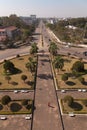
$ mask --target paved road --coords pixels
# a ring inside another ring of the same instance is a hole
[[[0,99],[5,95],[9,95],[10,96],[12,100],[21,99],[33,99],[34,92],[30,92],[24,93],[20,92],[16,93],[12,92],[7,92],[3,91],[2,93],[0,90]]]
[[[33,126],[33,130],[62,130],[62,126],[61,121],[59,109],[57,101],[57,99],[54,86],[52,74],[51,69],[49,57],[49,54],[47,50],[47,44],[45,41],[43,47],[41,47],[41,43],[40,41],[38,46],[40,47],[40,53],[38,53],[38,62],[37,79],[36,87],[35,98],[35,108],[36,108],[34,112]],[[44,54],[43,52],[41,53],[42,48],[44,50]]]
[[[49,58],[49,56],[44,54],[44,57],[43,54],[38,54],[38,63],[37,80],[36,88],[35,101],[35,105],[36,109],[34,113],[34,119],[33,126],[33,130],[59,130],[57,129],[62,130],[61,122],[60,117],[59,111],[57,103],[57,98],[56,98],[54,86],[53,81],[50,65]],[[51,104],[50,105],[50,106],[47,105]]]
[[[29,53],[30,45],[25,46],[27,45],[24,46],[16,49],[12,49],[0,50],[0,61],[4,59],[7,59],[8,57],[12,57],[18,54],[24,54]],[[83,58],[86,59],[87,59],[87,56],[84,56],[82,53],[85,51],[87,51],[87,48],[77,48],[73,47],[69,48],[66,48],[65,45],[58,44],[59,48],[60,48],[59,53],[63,54],[67,54],[69,51],[73,56],[73,54]],[[40,24],[36,30],[35,33],[42,34],[43,35],[43,39],[47,44],[48,46],[50,43],[49,39],[53,40],[55,38],[49,33],[48,32],[48,31],[44,25],[45,24],[41,25],[43,23],[40,23]],[[35,35],[34,38],[34,42],[38,43],[40,36],[41,35]],[[41,27],[42,25],[42,29],[41,31]]]
[[[18,54],[24,54],[29,53],[30,46],[25,47],[24,45],[24,47],[16,49],[12,49],[0,50],[0,61],[4,59],[5,59],[16,56]]]

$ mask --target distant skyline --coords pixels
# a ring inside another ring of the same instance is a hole
[[[11,14],[15,14],[19,16],[30,16],[32,14],[36,14],[38,18],[39,17],[86,17],[87,15],[87,0],[0,0],[0,16],[9,16]]]

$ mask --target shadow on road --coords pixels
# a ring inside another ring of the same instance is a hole
[[[41,79],[45,79],[48,80],[49,79],[53,79],[53,76],[49,74],[48,75],[46,74],[40,74],[37,76]]]

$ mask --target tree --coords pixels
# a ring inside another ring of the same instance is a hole
[[[9,76],[5,76],[5,78],[8,82],[9,85],[9,81],[11,80],[11,77]]]
[[[28,100],[27,99],[23,99],[21,103],[22,103],[23,106],[27,106],[28,104]]]
[[[62,77],[62,79],[65,83],[68,79],[68,75],[67,74],[63,74]]]
[[[66,104],[67,103],[68,106],[71,106],[73,104],[74,100],[72,96],[71,96],[68,95],[64,97],[63,100]]]
[[[34,54],[38,52],[38,48],[36,44],[37,43],[33,43],[30,50],[30,54]]]
[[[51,42],[49,49],[49,51],[52,55],[56,55],[57,54],[57,50],[58,48],[56,44],[57,43]]]
[[[60,68],[61,70],[64,66],[64,59],[59,56],[56,56],[53,62],[55,68],[58,69],[58,72]]]
[[[25,64],[27,65],[25,65],[27,69],[31,72],[35,71],[36,63],[31,56],[30,58],[29,56],[29,62]]]
[[[3,105],[8,105],[8,104],[11,100],[11,98],[7,95],[6,95],[2,97],[1,101]]]
[[[83,84],[85,81],[84,77],[81,76],[77,79]]]
[[[26,75],[22,75],[21,78],[24,82],[26,82],[24,81],[28,78],[27,77]]]
[[[5,60],[4,63],[3,67],[5,70],[5,72],[10,71],[8,72],[13,73],[14,72],[14,68],[15,68],[13,63],[11,61],[7,60]]]
[[[24,37],[25,39],[29,37],[31,34],[30,30],[28,29],[24,29]]]
[[[79,72],[84,72],[84,63],[80,61],[76,61],[73,65],[72,67],[72,71]]]

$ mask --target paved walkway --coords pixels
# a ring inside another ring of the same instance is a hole
[[[35,100],[35,106],[36,108],[34,112],[33,126],[33,130],[62,130],[62,127],[60,117],[59,110],[57,102],[56,93],[55,95],[55,90],[54,86],[53,81],[51,70],[50,64],[49,57],[48,53],[41,53],[39,54],[38,55],[38,62],[37,79],[36,89]]]

